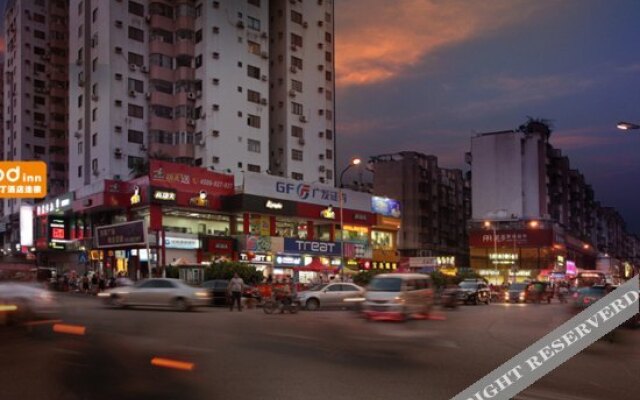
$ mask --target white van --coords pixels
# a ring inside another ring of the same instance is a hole
[[[368,319],[375,320],[387,320],[404,321],[416,314],[428,315],[433,305],[434,292],[432,280],[428,275],[412,273],[390,273],[388,274],[381,274],[374,277],[367,288],[363,305],[363,312]]]

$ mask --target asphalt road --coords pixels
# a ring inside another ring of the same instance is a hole
[[[65,307],[61,317],[62,323],[85,327],[82,335],[54,332],[51,323],[25,328],[0,328],[0,399],[185,399],[302,399],[306,400],[325,399],[449,399],[571,317],[563,304],[466,306],[454,311],[440,311],[433,320],[396,323],[365,322],[348,311],[301,312],[296,315],[266,315],[259,309],[239,312],[210,308],[188,313],[158,310],[117,310],[103,307],[96,298],[62,295],[61,300]],[[598,342],[551,373],[519,395],[517,399],[638,399],[640,394],[640,329],[619,331],[614,342]],[[187,363],[176,365],[187,370],[154,366],[150,362],[155,356]]]

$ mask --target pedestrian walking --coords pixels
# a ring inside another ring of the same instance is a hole
[[[242,309],[241,299],[242,291],[245,285],[243,280],[239,276],[236,272],[233,277],[230,281],[227,288],[227,292],[230,293],[231,297],[230,311],[233,311],[234,303],[238,302],[237,303],[238,309],[241,313]]]
[[[82,278],[81,282],[82,286],[82,290],[85,294],[89,292],[89,279],[86,273],[85,274]]]

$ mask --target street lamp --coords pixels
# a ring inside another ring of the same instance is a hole
[[[352,167],[360,165],[362,161],[360,157],[355,157],[350,160],[348,165],[342,171],[340,175],[339,182],[339,197],[340,219],[340,232],[341,264],[341,274],[344,278],[344,269],[345,265],[344,254],[344,240],[343,217],[343,209],[344,203],[342,188],[343,190],[343,177],[346,172]]]
[[[620,122],[617,124],[617,128],[621,130],[635,130],[640,129],[640,125],[634,123],[624,122]]]

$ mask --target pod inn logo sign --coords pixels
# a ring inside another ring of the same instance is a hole
[[[41,161],[0,161],[0,198],[44,198],[47,194],[47,164]]]

